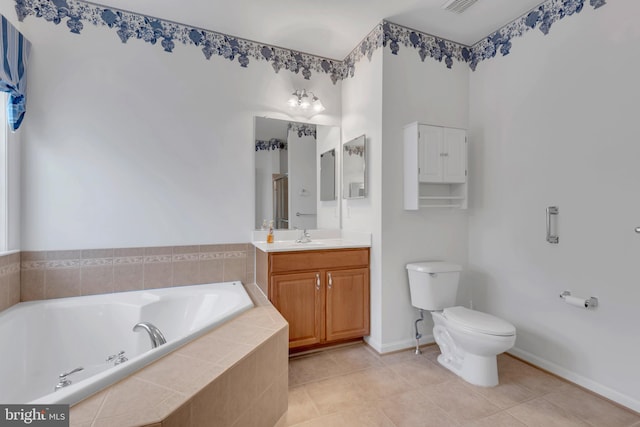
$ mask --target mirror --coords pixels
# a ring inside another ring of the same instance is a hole
[[[343,188],[342,190],[343,198],[350,199],[365,198],[367,193],[366,182],[366,139],[364,134],[343,144],[343,165],[342,172]]]
[[[336,229],[340,228],[340,206],[335,193],[338,180],[335,164],[340,145],[340,129],[335,127],[260,117],[256,117],[254,131],[255,153],[255,227],[260,230],[264,226],[268,227],[269,221],[273,220],[275,229],[314,229],[321,228]],[[323,191],[329,192],[331,175],[329,162],[331,155],[323,156],[333,150],[333,198],[325,197]]]
[[[335,149],[332,149],[320,155],[320,201],[332,201],[336,199],[335,182]]]

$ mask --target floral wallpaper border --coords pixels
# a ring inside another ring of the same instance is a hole
[[[268,141],[264,140],[255,140],[255,151],[265,151],[284,150],[288,150],[288,145],[286,141],[276,138],[272,138]]]
[[[44,19],[57,25],[66,20],[66,25],[72,33],[80,34],[86,23],[113,28],[124,44],[133,37],[154,45],[158,44],[167,52],[172,52],[177,43],[199,47],[207,60],[216,55],[232,61],[237,60],[241,67],[247,67],[251,60],[268,61],[276,73],[283,69],[302,75],[305,79],[309,80],[313,72],[327,74],[334,83],[355,75],[355,65],[365,56],[370,60],[375,50],[388,46],[392,54],[397,54],[401,46],[416,50],[422,62],[428,57],[445,64],[450,69],[453,65],[453,60],[468,64],[473,71],[481,61],[495,57],[498,52],[506,56],[512,47],[511,40],[535,28],[547,35],[552,24],[564,18],[582,12],[586,0],[549,0],[471,46],[456,43],[386,21],[377,25],[344,60],[331,59],[259,43],[225,34],[112,8],[108,8],[79,0],[16,0],[16,12],[20,21],[31,15]],[[588,0],[595,10],[606,4],[606,0]]]
[[[363,158],[365,149],[364,145],[352,146],[345,144],[343,145],[344,149],[344,153],[348,153],[349,156],[356,155]]]
[[[316,125],[312,124],[292,122],[288,123],[288,131],[292,131],[297,134],[299,138],[306,136],[311,136],[316,140],[316,129],[317,131]]]
[[[263,151],[286,150],[288,149],[288,142],[278,138],[272,138],[268,140],[255,140],[255,151]],[[313,124],[294,122],[289,122],[287,126],[287,132],[292,131],[300,138],[304,136],[311,136],[316,140],[317,134],[317,127]]]
[[[475,71],[478,62],[495,57],[498,51],[505,57],[512,47],[511,40],[522,35],[531,30],[537,28],[544,34],[548,34],[552,24],[564,18],[582,12],[586,0],[549,0],[481,40],[475,44],[468,50],[463,52],[463,60],[469,63],[471,69]],[[606,0],[589,0],[589,3],[595,10],[606,4]]]

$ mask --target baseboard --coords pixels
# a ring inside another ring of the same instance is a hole
[[[363,338],[367,345],[368,345],[376,351],[376,352],[381,353],[381,343],[377,340],[374,339],[370,336],[366,336]]]
[[[528,352],[515,347],[510,350],[507,353],[517,357],[533,365],[578,385],[584,388],[637,412],[640,412],[640,401],[587,378],[547,360],[539,357]]]
[[[367,342],[370,346],[374,348],[378,353],[383,354],[414,348],[416,344],[415,339],[409,339],[383,344],[375,343],[379,345],[377,346],[367,340]],[[420,345],[430,344],[435,342],[433,335],[424,335],[420,340]]]

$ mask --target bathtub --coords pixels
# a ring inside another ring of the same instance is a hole
[[[252,302],[240,281],[209,284],[20,303],[0,313],[0,347],[3,351],[0,366],[0,402],[23,404],[74,404],[105,387],[129,375],[175,349],[252,307]],[[153,349],[149,335],[145,330],[133,331],[133,326],[139,322],[150,322],[160,330],[166,339],[166,343]],[[68,376],[73,383],[54,392],[60,374],[79,367],[84,369]],[[115,366],[115,360],[107,361],[109,356],[116,355],[122,351],[128,360]]]

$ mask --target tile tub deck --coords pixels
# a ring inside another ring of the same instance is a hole
[[[255,307],[119,382],[76,404],[70,409],[70,425],[86,427],[165,426],[193,426],[214,425],[224,427],[249,425],[272,427],[287,410],[288,392],[288,324],[266,298],[255,284],[244,285],[254,303]]]

